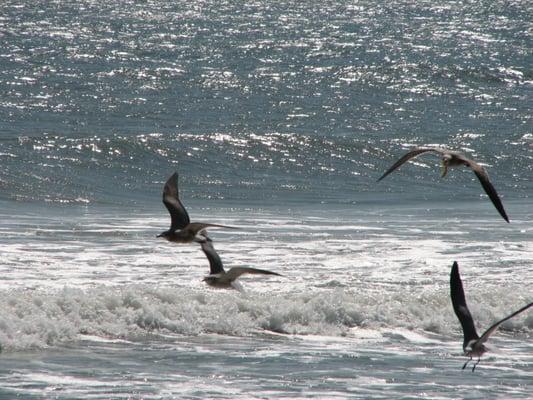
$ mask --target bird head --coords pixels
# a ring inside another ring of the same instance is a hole
[[[208,284],[212,285],[216,283],[217,281],[217,277],[213,277],[215,276],[207,275],[209,276],[205,276],[202,280]]]
[[[171,233],[171,232],[172,231],[169,230],[165,231],[157,235],[156,237],[159,238],[161,237],[167,239],[167,241],[169,237]]]

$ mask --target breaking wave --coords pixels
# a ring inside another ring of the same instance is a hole
[[[208,333],[239,336],[249,336],[269,332],[285,334],[341,336],[346,335],[351,328],[379,329],[386,328],[403,328],[461,337],[457,321],[450,304],[447,289],[386,293],[378,291],[335,289],[307,293],[261,294],[182,288],[162,288],[134,285],[117,289],[103,286],[87,290],[65,288],[59,291],[19,290],[1,292],[0,341],[3,351],[17,351],[43,348],[75,340],[81,335],[91,335],[114,339],[136,340],[151,335],[198,335]],[[521,305],[515,299],[512,303],[504,294],[510,292],[508,288],[490,294],[490,300],[483,303],[480,294],[472,296],[472,311],[480,327],[487,327],[491,322]],[[520,331],[533,329],[533,316],[529,314],[512,320],[503,325],[502,330]]]

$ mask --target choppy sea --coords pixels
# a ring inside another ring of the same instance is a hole
[[[529,399],[533,397],[533,311],[505,322],[489,342],[491,348],[473,373],[463,367],[462,332],[449,298],[449,273],[453,261],[459,262],[467,299],[480,334],[493,322],[533,300],[533,49],[531,7],[524,1],[198,1],[21,1],[2,1],[0,13],[0,399],[294,399],[313,398],[336,399]],[[211,289],[201,281],[210,269],[198,245],[177,245],[155,238],[170,222],[161,200],[162,184],[176,170],[180,175],[180,195],[192,219],[236,226],[241,229],[209,231],[225,267],[250,266],[279,272],[279,277],[242,277],[243,292]],[[502,220],[471,171],[459,168],[440,179],[438,158],[425,154],[377,184],[376,180],[403,152],[416,145],[442,145],[462,152],[485,166],[512,222]]]

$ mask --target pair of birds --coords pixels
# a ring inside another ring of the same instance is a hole
[[[450,278],[450,291],[453,308],[456,315],[462,327],[464,339],[463,344],[463,350],[466,356],[470,357],[463,366],[463,370],[474,357],[478,358],[471,370],[474,371],[482,356],[487,350],[485,343],[488,339],[498,328],[502,323],[523,312],[533,306],[533,302],[528,304],[490,326],[480,337],[477,333],[473,319],[467,305],[457,262],[453,263]],[[380,181],[392,172],[409,160],[421,154],[429,152],[437,153],[442,159],[442,177],[445,177],[450,167],[461,166],[467,166],[475,173],[487,195],[499,213],[506,222],[510,222],[501,201],[484,168],[474,161],[465,157],[460,153],[438,148],[422,147],[411,150],[394,163],[377,181]]]
[[[196,242],[200,244],[201,248],[208,260],[210,267],[210,274],[203,279],[208,285],[217,288],[233,288],[242,291],[242,287],[236,280],[244,274],[272,275],[276,275],[280,276],[280,274],[266,270],[248,267],[234,267],[226,272],[220,257],[214,248],[212,241],[207,234],[207,227],[237,229],[234,227],[216,224],[206,223],[190,222],[190,218],[185,208],[179,198],[178,185],[178,174],[174,173],[166,182],[163,191],[163,202],[169,213],[171,218],[171,224],[169,229],[161,233],[156,237],[162,237],[171,242],[180,243],[187,243]]]

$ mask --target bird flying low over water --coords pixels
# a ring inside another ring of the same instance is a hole
[[[487,350],[484,344],[492,333],[504,322],[533,306],[533,302],[528,304],[504,318],[498,321],[491,326],[479,337],[476,331],[473,319],[467,306],[460,276],[457,262],[454,262],[451,272],[450,280],[451,298],[454,311],[460,322],[463,330],[464,335],[463,350],[466,356],[470,357],[463,366],[464,370],[467,364],[471,361],[473,357],[478,357],[477,361],[471,370],[474,371],[476,366],[480,362],[480,358]]]
[[[426,147],[421,148],[415,148],[403,156],[386,171],[378,180],[379,182],[389,174],[409,160],[421,154],[428,152],[433,152],[439,154],[442,158],[442,177],[446,176],[449,167],[461,166],[462,165],[469,167],[475,174],[479,180],[484,190],[498,211],[505,221],[510,222],[502,203],[495,189],[489,180],[488,174],[483,167],[474,161],[467,158],[460,153],[445,149]]]
[[[206,240],[206,236],[202,235],[208,227],[220,228],[239,229],[237,228],[223,225],[204,223],[191,223],[189,216],[179,198],[178,189],[178,175],[176,171],[166,182],[163,191],[163,202],[170,214],[171,220],[171,225],[169,229],[156,236],[162,237],[172,242],[182,243],[201,242]]]
[[[205,240],[200,242],[201,247],[209,262],[210,266],[210,274],[203,279],[210,286],[217,288],[234,288],[238,290],[242,290],[236,281],[242,274],[251,274],[272,275],[281,276],[281,274],[265,270],[247,267],[233,267],[226,272],[223,267],[222,261],[213,246],[211,239],[204,235]]]

